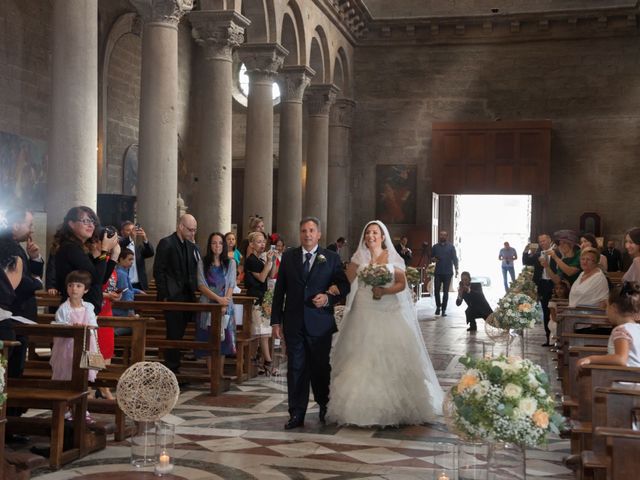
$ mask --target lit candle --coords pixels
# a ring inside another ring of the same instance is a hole
[[[159,460],[155,467],[155,472],[159,474],[163,474],[171,472],[173,469],[173,464],[171,463],[171,459],[169,455],[165,453],[163,453],[159,456]]]

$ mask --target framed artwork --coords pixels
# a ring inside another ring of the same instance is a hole
[[[387,224],[415,224],[416,216],[417,165],[376,165],[376,217]]]
[[[123,180],[123,195],[136,196],[137,194],[138,155],[138,144],[130,144],[125,151],[123,162],[124,167]]]
[[[47,143],[42,141],[5,132],[0,132],[0,188],[1,204],[10,201],[21,204],[34,211],[44,211],[46,195]]]
[[[601,218],[597,213],[593,212],[585,212],[580,217],[580,233],[589,233],[597,237],[601,237]]]

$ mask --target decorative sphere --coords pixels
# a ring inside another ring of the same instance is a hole
[[[485,327],[485,333],[493,342],[500,343],[509,343],[513,340],[508,329],[503,329],[499,327],[493,313],[484,321]]]
[[[143,422],[156,421],[170,413],[177,402],[180,392],[178,382],[173,372],[159,362],[138,362],[128,368],[121,376],[117,385],[117,401],[119,406],[125,414],[133,420]]]

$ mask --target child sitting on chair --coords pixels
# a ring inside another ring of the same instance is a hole
[[[580,369],[583,365],[595,364],[612,365],[632,367],[640,367],[640,326],[637,322],[640,318],[640,283],[634,282],[624,282],[622,286],[615,289],[611,292],[607,309],[608,320],[614,327],[609,338],[607,355],[593,355],[578,360],[577,365]]]

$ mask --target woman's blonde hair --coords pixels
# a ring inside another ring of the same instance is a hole
[[[252,232],[256,230],[257,226],[261,223],[264,223],[263,217],[257,215],[255,216],[250,217],[249,222],[249,228]]]
[[[261,236],[262,237],[266,240],[266,234],[263,232],[258,232],[253,232],[249,233],[248,238],[249,242],[251,243],[255,242],[257,238]]]
[[[592,254],[596,264],[600,261],[600,252],[595,248],[591,247],[587,247],[587,248],[582,249],[580,255],[581,257],[587,254]]]

